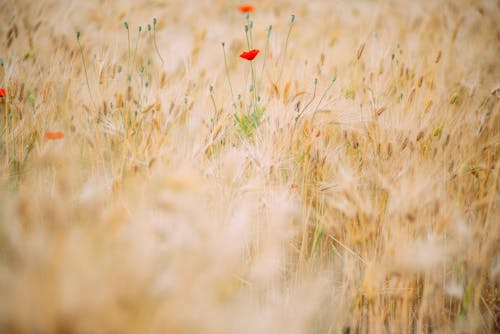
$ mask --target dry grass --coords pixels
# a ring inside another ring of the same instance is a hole
[[[244,32],[245,16],[236,10],[237,1],[5,1],[0,12],[0,86],[8,91],[0,107],[0,333],[380,333],[483,333],[500,331],[500,207],[499,202],[500,98],[500,4],[496,1],[255,1],[252,36],[254,46],[262,51],[255,59],[257,80],[267,58],[258,90],[265,111],[257,128],[245,134],[233,114],[245,115],[252,100],[250,63],[237,56],[248,47]],[[227,78],[221,42],[225,42],[228,71],[234,91],[234,107]],[[65,138],[45,140],[46,132],[63,131]],[[147,27],[157,17],[156,40]],[[296,17],[285,49],[291,13]],[[273,25],[266,54],[266,29]]]

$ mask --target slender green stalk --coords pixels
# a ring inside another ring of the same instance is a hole
[[[311,98],[302,110],[296,117],[295,120],[295,124],[298,120],[303,114],[306,110],[311,104],[315,98],[317,89],[317,84],[318,80],[316,77],[314,80],[314,89],[312,98]]]
[[[263,78],[263,74],[267,59],[268,55],[269,44],[270,36],[272,28],[272,25],[269,25],[267,32],[265,48],[264,53],[264,58],[261,70],[261,72],[259,80],[259,86],[260,88],[261,84]]]
[[[318,80],[316,77],[314,80],[314,89],[312,98],[310,99],[303,109],[299,113],[295,118],[291,137],[290,146],[290,150],[292,147],[294,138],[297,125],[300,118],[311,104],[314,100],[316,95],[317,88],[317,84]]]
[[[292,132],[290,144],[290,150],[292,147],[294,138],[297,124],[299,119],[303,115],[306,110],[312,103],[315,98],[316,94],[317,83],[317,79],[315,79],[314,82],[314,89],[313,96],[299,114],[296,116],[293,129]],[[323,100],[335,81],[336,81],[336,77],[333,77],[330,84],[325,90],[322,95],[313,113],[311,120],[311,124],[315,123],[314,122],[314,118],[317,111]]]
[[[250,44],[250,48],[248,49],[253,49],[253,32],[252,34],[253,28],[253,21],[250,21],[249,24],[249,28]]]
[[[250,37],[248,42],[248,38],[247,40],[248,44],[248,48],[249,50],[253,48],[253,37],[252,35],[253,21],[251,21],[249,20],[250,14],[247,13],[246,16],[248,29],[249,37]]]
[[[251,68],[252,80],[253,106],[255,111],[257,108],[257,103],[258,101],[257,94],[256,79],[254,65],[254,60],[251,60],[250,62]]]
[[[250,60],[251,69],[252,81],[252,91],[253,95],[251,108],[253,104],[254,110],[257,106],[257,95],[256,79],[254,65],[254,61]],[[250,39],[251,27],[248,23],[246,26],[245,24],[245,33],[247,42],[248,50],[251,50],[251,41]]]
[[[127,22],[124,22],[124,26],[127,31],[128,50],[127,67],[127,72],[128,78],[130,78],[131,54],[131,50],[130,35],[129,26]]]
[[[225,49],[225,44],[223,41],[221,44],[222,46],[224,58],[224,63],[225,67],[226,75],[228,82],[230,88],[233,105],[233,107],[236,107],[236,105],[234,97],[234,93],[232,85],[230,78],[229,71],[227,63],[227,59]]]
[[[251,50],[251,45],[249,37],[249,25],[247,25],[249,24],[245,25],[245,33],[246,37],[247,45],[248,50]]]
[[[277,82],[279,82],[281,78],[283,71],[286,58],[287,49],[290,35],[292,30],[295,19],[295,15],[291,15],[291,21],[286,39],[285,44],[283,55],[283,59],[282,64],[278,78]]]
[[[333,77],[330,84],[325,90],[318,103],[315,110],[316,113],[316,111],[319,107],[321,103],[325,97],[327,93],[330,89],[336,80],[336,77]]]
[[[214,110],[214,117],[212,123],[212,132],[213,132],[215,128],[215,124],[218,120],[218,113],[216,104],[215,99],[213,95],[213,86],[211,85],[210,84],[209,89],[210,95]]]
[[[157,20],[155,17],[153,20],[153,40],[156,51],[163,65],[164,63],[164,61],[160,53],[157,45],[156,36],[156,26]]]
[[[318,109],[321,104],[327,93],[333,85],[336,80],[336,77],[333,77],[330,84],[325,90],[320,99],[313,113],[312,120],[313,122],[316,113]]]
[[[2,104],[3,110],[0,110],[1,111],[3,112],[5,116],[3,129],[3,133],[5,141],[4,145],[5,149],[5,157],[8,164],[9,160],[9,127],[10,129],[9,120],[9,115],[7,103],[7,96],[2,99]]]
[[[77,35],[77,41],[82,59],[83,66],[86,79],[86,82],[90,98],[91,98],[91,102],[96,110],[97,110],[92,93],[89,82],[88,74],[86,65],[83,52],[83,49],[80,42],[80,32],[77,32],[76,37]]]
[[[134,51],[134,55],[133,56],[131,67],[133,67],[135,63],[135,59],[137,54],[138,43],[140,38],[141,30],[142,32],[142,28],[140,25],[138,29],[138,34]],[[130,68],[129,77],[131,74],[131,70]]]

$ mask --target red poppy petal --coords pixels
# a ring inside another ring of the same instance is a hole
[[[240,55],[240,57],[245,59],[248,60],[253,60],[257,55],[260,51],[261,50],[255,49],[254,49],[247,52],[242,52]]]
[[[245,13],[253,12],[254,11],[254,7],[251,5],[238,5],[237,8],[240,12]]]
[[[49,140],[60,139],[64,138],[64,133],[62,132],[46,132],[45,137],[46,140]]]

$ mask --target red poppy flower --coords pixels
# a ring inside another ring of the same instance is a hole
[[[247,52],[242,52],[240,55],[240,57],[245,59],[248,60],[253,60],[257,55],[260,51],[258,49],[254,49]]]
[[[6,96],[6,90],[4,88],[0,88],[0,97],[2,98]]]
[[[298,185],[296,183],[292,183],[290,186],[290,189],[293,190],[298,188]]]
[[[45,137],[46,140],[53,140],[60,139],[64,138],[64,133],[62,132],[46,132]]]
[[[240,12],[245,13],[253,12],[255,9],[252,5],[244,4],[240,5],[238,5],[237,8]]]

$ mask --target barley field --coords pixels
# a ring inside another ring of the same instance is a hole
[[[166,0],[1,0],[0,23],[0,333],[490,333],[500,332],[500,1],[486,0],[431,1],[367,0],[296,1]]]

